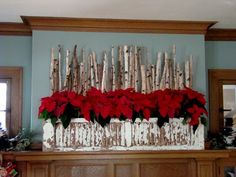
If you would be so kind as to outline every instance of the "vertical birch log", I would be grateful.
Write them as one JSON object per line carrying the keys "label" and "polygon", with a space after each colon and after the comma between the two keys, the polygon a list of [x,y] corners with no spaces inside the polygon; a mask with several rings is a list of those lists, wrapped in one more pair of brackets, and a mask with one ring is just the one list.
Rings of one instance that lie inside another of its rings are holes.
{"label": "vertical birch log", "polygon": [[72,63],[73,73],[73,78],[72,76],[73,84],[73,88],[72,90],[77,93],[78,93],[78,88],[79,72],[78,60],[77,55],[77,45],[74,46],[73,57]]}
{"label": "vertical birch log", "polygon": [[176,69],[177,71],[176,66],[176,45],[173,45],[172,51],[173,59],[173,81],[174,83],[173,88],[176,89],[179,87],[176,85],[178,85],[177,82],[177,73]]}
{"label": "vertical birch log", "polygon": [[144,65],[140,65],[141,73],[141,93],[145,94],[146,92],[146,66]]}
{"label": "vertical birch log", "polygon": [[169,61],[168,54],[166,51],[165,56],[166,70],[166,75],[165,84],[165,88],[170,88],[170,74]]}
{"label": "vertical birch log", "polygon": [[160,88],[160,84],[161,76],[162,72],[161,74],[162,69],[161,71],[162,61],[162,53],[160,52],[158,52],[157,57],[156,68],[155,81],[156,85],[155,90],[159,90]]}
{"label": "vertical birch log", "polygon": [[53,75],[54,61],[54,48],[51,48],[51,52],[50,63],[50,83],[51,91],[53,94],[54,90],[54,86]]}
{"label": "vertical birch log", "polygon": [[147,66],[146,73],[146,93],[150,93],[151,91],[151,73],[150,68],[151,67]]}
{"label": "vertical birch log", "polygon": [[175,88],[172,86],[174,85],[173,72],[173,60],[169,59],[169,75],[170,79],[168,80],[170,81],[169,84],[170,82],[169,87],[171,89]]}
{"label": "vertical birch log", "polygon": [[190,78],[189,76],[190,80],[189,83],[189,87],[192,88],[193,86],[193,57],[194,56],[190,55],[189,64],[189,72]]}
{"label": "vertical birch log", "polygon": [[181,69],[179,65],[179,67],[180,69],[179,70],[179,89],[183,89],[184,87],[184,76],[183,69]]}
{"label": "vertical birch log", "polygon": [[58,45],[59,50],[58,51],[58,63],[59,61],[58,65],[59,79],[59,90],[62,90],[62,55],[61,57],[62,53],[61,55],[62,50],[61,52],[62,49],[60,45]]}
{"label": "vertical birch log", "polygon": [[90,71],[91,83],[91,87],[95,87],[95,80],[94,67],[94,63],[92,54],[89,55],[90,65]]}
{"label": "vertical birch log", "polygon": [[111,51],[112,65],[112,91],[115,91],[116,89],[116,76],[115,69],[114,54],[114,47],[113,45]]}
{"label": "vertical birch log", "polygon": [[156,90],[155,77],[155,65],[151,65],[151,81],[152,79],[151,90],[152,92]]}
{"label": "vertical birch log", "polygon": [[123,89],[123,59],[122,52],[122,48],[120,45],[118,48],[118,87],[119,89]]}
{"label": "vertical birch log", "polygon": [[85,89],[86,91],[90,89],[91,87],[91,58],[90,60],[91,57],[89,53],[87,60],[85,73],[88,75],[86,75],[87,81],[85,87]]}
{"label": "vertical birch log", "polygon": [[99,89],[99,82],[98,73],[97,62],[95,52],[92,52],[93,63],[94,67],[95,79],[95,84],[97,89]]}
{"label": "vertical birch log", "polygon": [[167,52],[165,52],[164,59],[164,67],[163,72],[161,78],[160,85],[160,89],[163,89],[161,90],[165,89],[167,85],[166,86],[166,82],[169,82],[165,80],[168,78],[167,77],[168,63],[167,59],[168,61],[167,56],[168,58],[167,54],[168,56]]}
{"label": "vertical birch log", "polygon": [[[99,64],[97,65],[98,73],[99,87],[100,90],[101,88],[102,82],[103,68],[103,64]],[[102,62],[103,62],[103,61],[102,60]]]}
{"label": "vertical birch log", "polygon": [[57,59],[54,59],[53,64],[53,76],[52,74],[53,80],[53,92],[55,92],[59,90],[59,63]]}
{"label": "vertical birch log", "polygon": [[139,77],[139,71],[138,73],[139,69],[138,56],[138,51],[137,46],[135,46],[134,51],[134,88],[137,93],[138,91]]}
{"label": "vertical birch log", "polygon": [[176,82],[175,89],[180,89],[180,65],[178,62],[176,65]]}
{"label": "vertical birch log", "polygon": [[129,69],[128,71],[129,67],[128,54],[129,54],[128,47],[129,46],[124,45],[123,48],[124,62],[124,89],[127,89],[129,86],[128,80],[129,78]]}
{"label": "vertical birch log", "polygon": [[66,75],[64,83],[64,89],[66,90],[70,90],[71,88],[71,68],[70,55],[70,51],[68,50],[66,50]]}
{"label": "vertical birch log", "polygon": [[107,79],[106,81],[107,77],[106,78],[107,70],[107,56],[106,52],[104,52],[103,65],[102,80],[101,86],[101,90],[102,92],[106,92],[107,91],[106,88],[106,83]]}
{"label": "vertical birch log", "polygon": [[135,83],[134,76],[134,72],[135,68],[134,67],[135,63],[134,54],[135,56],[134,51],[134,47],[130,47],[130,87],[133,88],[134,88]]}
{"label": "vertical birch log", "polygon": [[188,87],[190,86],[190,81],[189,83],[190,79],[189,76],[190,78],[189,69],[189,60],[186,60],[185,63],[185,71],[184,69],[185,73],[184,71],[185,75],[184,73],[185,78],[184,76],[185,80],[185,86]]}
{"label": "vertical birch log", "polygon": [[84,64],[82,61],[80,64],[80,88],[78,92],[81,94],[84,94],[85,90],[85,82],[84,84],[85,80],[84,65]]}
{"label": "vertical birch log", "polygon": [[128,84],[129,86],[128,87],[132,88],[132,46],[129,46],[128,51],[129,51],[128,54],[128,65],[129,67],[128,72],[129,70],[128,77]]}

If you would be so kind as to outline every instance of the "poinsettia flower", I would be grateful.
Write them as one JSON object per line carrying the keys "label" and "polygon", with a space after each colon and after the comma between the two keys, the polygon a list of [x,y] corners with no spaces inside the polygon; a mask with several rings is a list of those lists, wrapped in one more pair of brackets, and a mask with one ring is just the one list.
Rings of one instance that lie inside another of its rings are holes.
{"label": "poinsettia flower", "polygon": [[55,111],[54,112],[54,113],[56,117],[60,117],[64,112],[67,105],[66,103],[63,104],[57,107]]}
{"label": "poinsettia flower", "polygon": [[194,103],[193,107],[187,109],[187,111],[191,116],[191,118],[190,125],[194,125],[198,124],[198,120],[201,115],[203,114],[207,114],[207,111],[204,109],[200,107],[199,107],[195,104]]}

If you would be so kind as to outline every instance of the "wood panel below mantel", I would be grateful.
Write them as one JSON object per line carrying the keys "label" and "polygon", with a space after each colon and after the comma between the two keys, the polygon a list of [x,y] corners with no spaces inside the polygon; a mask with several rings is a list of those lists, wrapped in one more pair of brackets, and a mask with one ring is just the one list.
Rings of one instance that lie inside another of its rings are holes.
{"label": "wood panel below mantel", "polygon": [[[234,158],[236,153],[234,151],[224,150],[219,150],[215,151],[211,150],[206,150],[200,151],[196,150],[194,151],[117,151],[83,152],[38,152],[40,151],[32,152],[16,152],[2,153],[4,159],[16,160],[18,169],[20,176],[29,177],[73,177],[77,176],[90,177],[133,177],[167,177],[171,176],[180,177],[220,177],[217,171],[218,169],[223,169],[221,165],[225,159]],[[221,163],[218,163],[219,159]]]}

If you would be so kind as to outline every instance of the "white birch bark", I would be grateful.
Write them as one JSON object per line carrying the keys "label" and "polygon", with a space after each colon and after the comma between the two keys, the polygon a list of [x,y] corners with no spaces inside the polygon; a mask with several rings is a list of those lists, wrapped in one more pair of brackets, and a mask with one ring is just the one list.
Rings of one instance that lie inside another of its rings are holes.
{"label": "white birch bark", "polygon": [[156,85],[155,90],[161,89],[160,88],[160,84],[161,76],[162,72],[161,74],[162,69],[161,71],[162,61],[162,53],[160,52],[159,51],[157,55],[156,70],[156,74],[155,79]]}
{"label": "white birch bark", "polygon": [[189,71],[189,60],[186,60],[185,63],[185,71],[184,69],[185,72],[184,77],[185,75],[184,79],[185,77],[185,86],[188,87],[190,86],[190,81],[189,83],[190,79],[189,76],[190,78]]}
{"label": "white birch bark", "polygon": [[152,80],[151,85],[151,90],[152,92],[156,90],[155,77],[155,65],[151,65],[151,82]]}
{"label": "white birch bark", "polygon": [[189,87],[192,88],[193,86],[193,57],[194,56],[190,55],[189,64],[189,73],[190,77],[188,78],[190,78],[189,83]]}
{"label": "white birch bark", "polygon": [[106,78],[107,70],[107,56],[106,52],[104,52],[103,65],[102,80],[101,86],[101,90],[102,92],[106,92],[107,91],[106,88],[106,83],[107,79],[106,81],[107,77]]}
{"label": "white birch bark", "polygon": [[124,60],[124,89],[127,89],[129,86],[128,80],[129,78],[129,69],[128,71],[129,67],[128,55],[129,53],[128,48],[129,47],[125,45],[123,46]]}
{"label": "white birch bark", "polygon": [[54,61],[54,48],[51,48],[50,64],[50,84],[52,94],[54,91],[54,86],[53,75]]}
{"label": "white birch bark", "polygon": [[165,52],[164,59],[164,67],[161,78],[160,85],[160,89],[162,89],[162,90],[166,88],[166,81],[167,75],[168,63],[167,59],[168,61],[167,56],[168,58],[167,53],[168,52]]}
{"label": "white birch bark", "polygon": [[134,51],[134,88],[137,93],[138,91],[139,77],[139,71],[138,73],[139,69],[138,57],[138,53],[137,46],[135,46]]}
{"label": "white birch bark", "polygon": [[61,51],[62,49],[60,45],[58,45],[58,49],[59,47],[58,52],[58,63],[59,61],[58,65],[59,79],[59,90],[62,90],[62,60]]}
{"label": "white birch bark", "polygon": [[119,89],[123,89],[123,68],[124,70],[123,65],[123,61],[122,48],[120,45],[118,48],[118,70],[119,68],[118,73],[118,77],[119,75],[118,80],[118,87]]}
{"label": "white birch bark", "polygon": [[184,87],[184,77],[183,68],[182,70],[179,66],[180,70],[179,68],[179,89],[183,89]]}
{"label": "white birch bark", "polygon": [[95,79],[95,84],[97,89],[99,89],[99,83],[98,72],[97,63],[96,56],[95,52],[92,52],[93,63],[94,67]]}
{"label": "white birch bark", "polygon": [[113,45],[111,51],[112,65],[112,91],[115,91],[116,89],[116,74],[115,69],[114,54],[114,47]]}
{"label": "white birch bark", "polygon": [[75,45],[73,53],[72,67],[73,69],[73,75],[72,79],[73,83],[73,91],[77,93],[78,92],[78,88],[79,72],[78,60],[77,55],[77,45]]}
{"label": "white birch bark", "polygon": [[174,83],[173,88],[175,89],[179,88],[176,86],[178,85],[177,82],[177,78],[176,63],[176,45],[173,45],[172,53],[173,57],[173,66],[172,64],[173,70],[173,85]]}
{"label": "white birch bark", "polygon": [[146,92],[146,66],[144,65],[140,65],[141,71],[141,93],[145,94]]}
{"label": "white birch bark", "polygon": [[94,67],[94,63],[92,54],[89,55],[90,65],[90,71],[91,83],[91,87],[95,87],[95,80]]}
{"label": "white birch bark", "polygon": [[150,68],[151,67],[147,66],[146,73],[146,93],[150,93],[151,91],[151,73]]}
{"label": "white birch bark", "polygon": [[66,50],[66,75],[64,83],[64,89],[66,90],[70,90],[70,87],[71,83],[70,85],[71,79],[71,66],[70,55],[70,51],[68,50]]}

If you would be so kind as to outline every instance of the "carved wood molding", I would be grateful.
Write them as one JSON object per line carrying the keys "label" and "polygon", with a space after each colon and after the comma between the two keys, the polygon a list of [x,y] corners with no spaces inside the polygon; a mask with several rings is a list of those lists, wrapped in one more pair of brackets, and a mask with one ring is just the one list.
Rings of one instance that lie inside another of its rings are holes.
{"label": "carved wood molding", "polygon": [[236,39],[236,29],[209,29],[206,34],[205,39],[208,41],[235,41]]}
{"label": "carved wood molding", "polygon": [[25,24],[30,26],[34,30],[48,30],[71,31],[75,31],[98,32],[118,32],[141,33],[154,33],[187,34],[205,34],[210,26],[216,23],[212,21],[175,21],[153,20],[141,20],[119,19],[106,19],[84,18],[73,18],[51,17],[47,17],[25,16],[21,17]]}
{"label": "carved wood molding", "polygon": [[32,35],[32,31],[29,26],[26,25],[22,23],[14,23],[4,22],[0,22],[0,35],[17,35],[26,36],[30,36]]}

